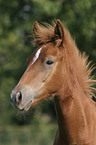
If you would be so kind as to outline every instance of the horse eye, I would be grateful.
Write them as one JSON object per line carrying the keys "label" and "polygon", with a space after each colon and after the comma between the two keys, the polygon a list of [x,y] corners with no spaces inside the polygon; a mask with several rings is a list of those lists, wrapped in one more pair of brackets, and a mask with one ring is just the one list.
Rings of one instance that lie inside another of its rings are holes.
{"label": "horse eye", "polygon": [[45,63],[48,65],[50,65],[54,63],[53,61],[49,60]]}

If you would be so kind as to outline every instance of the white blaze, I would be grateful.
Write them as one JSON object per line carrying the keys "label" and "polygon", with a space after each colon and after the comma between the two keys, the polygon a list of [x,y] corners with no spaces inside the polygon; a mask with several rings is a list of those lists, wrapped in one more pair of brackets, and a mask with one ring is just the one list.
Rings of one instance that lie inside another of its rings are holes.
{"label": "white blaze", "polygon": [[42,46],[36,53],[33,59],[32,65],[33,64],[34,64],[39,57],[40,53],[42,49]]}
{"label": "white blaze", "polygon": [[41,51],[43,47],[42,47],[38,50],[37,51],[34,57],[33,58],[33,63],[32,61],[31,66],[30,64],[26,71],[25,74],[36,61],[39,57]]}

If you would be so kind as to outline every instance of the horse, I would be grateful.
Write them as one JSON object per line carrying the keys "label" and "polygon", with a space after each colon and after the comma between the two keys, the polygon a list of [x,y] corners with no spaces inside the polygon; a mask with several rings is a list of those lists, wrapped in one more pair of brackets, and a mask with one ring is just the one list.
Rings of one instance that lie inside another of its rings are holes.
{"label": "horse", "polygon": [[95,89],[94,85],[96,81],[91,74],[94,68],[93,65],[91,68],[90,63],[92,62],[88,62],[88,58],[85,53],[81,53],[77,47],[75,41],[72,37],[70,33],[63,25],[59,19],[57,21],[51,24],[46,23],[40,24],[36,21],[33,26],[34,45],[38,47],[31,55],[28,59],[28,64],[27,68],[16,87],[12,90],[10,99],[12,104],[17,107],[21,110],[27,111],[31,106],[33,106],[43,100],[49,98],[49,99],[53,98],[55,105],[56,113],[58,124],[58,128],[53,145],[96,145],[96,103],[92,99],[92,97],[95,93]]}

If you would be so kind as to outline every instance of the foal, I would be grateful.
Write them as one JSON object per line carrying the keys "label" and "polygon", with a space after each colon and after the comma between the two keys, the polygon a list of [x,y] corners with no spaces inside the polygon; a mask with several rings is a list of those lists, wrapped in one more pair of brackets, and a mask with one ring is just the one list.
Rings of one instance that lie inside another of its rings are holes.
{"label": "foal", "polygon": [[71,38],[70,34],[67,29],[63,28],[62,23],[58,19],[55,25],[53,26],[46,24],[46,26],[40,25],[36,22],[33,27],[34,40],[34,44],[39,46],[29,59],[28,61],[29,63],[27,68],[25,72],[17,85],[13,90],[11,94],[11,102],[21,110],[28,110],[32,106],[46,98],[50,98],[54,97],[56,111],[57,115],[58,125],[58,130],[55,138],[54,145],[96,145],[96,137],[94,137],[96,134],[96,108],[95,102],[91,100],[93,94],[92,90],[96,90],[92,86],[96,81],[91,78],[90,74],[93,69],[89,68],[90,63],[87,63],[87,57],[83,54],[82,56],[75,44],[75,41]]}

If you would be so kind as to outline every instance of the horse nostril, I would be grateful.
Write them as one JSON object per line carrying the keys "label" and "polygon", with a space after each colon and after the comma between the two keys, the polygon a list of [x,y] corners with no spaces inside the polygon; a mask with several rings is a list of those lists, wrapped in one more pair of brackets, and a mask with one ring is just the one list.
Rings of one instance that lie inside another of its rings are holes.
{"label": "horse nostril", "polygon": [[22,100],[22,93],[20,91],[20,94],[18,98],[19,102]]}
{"label": "horse nostril", "polygon": [[19,103],[21,102],[22,98],[22,93],[20,92],[19,91],[16,95],[16,102]]}

